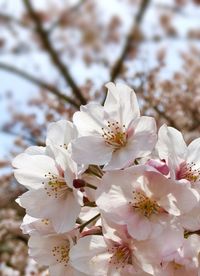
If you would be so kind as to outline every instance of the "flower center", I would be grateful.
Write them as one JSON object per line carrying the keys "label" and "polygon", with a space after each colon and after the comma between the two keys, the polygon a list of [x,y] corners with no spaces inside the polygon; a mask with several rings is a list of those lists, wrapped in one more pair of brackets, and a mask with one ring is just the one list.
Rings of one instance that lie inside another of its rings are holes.
{"label": "flower center", "polygon": [[60,263],[64,263],[64,266],[67,266],[69,259],[69,255],[70,247],[68,242],[66,245],[64,245],[54,246],[52,250],[51,251],[53,256],[56,257],[56,262]]}
{"label": "flower center", "polygon": [[[47,178],[47,182],[44,189],[45,189],[48,196],[55,196],[53,197],[58,198],[58,195],[61,196],[67,192],[68,190],[72,190],[67,186],[67,182],[66,184],[64,177],[60,176],[54,175],[49,172],[49,173],[44,176]],[[45,184],[45,182],[42,183]]]}
{"label": "flower center", "polygon": [[180,264],[175,262],[174,260],[172,263],[174,270],[177,270],[183,267],[184,266]]}
{"label": "flower center", "polygon": [[46,225],[49,225],[50,221],[49,219],[43,219],[40,221]]}
{"label": "flower center", "polygon": [[156,201],[149,198],[147,196],[140,192],[133,191],[134,196],[133,197],[133,201],[128,203],[133,207],[134,211],[135,210],[142,214],[144,216],[150,219],[151,215],[160,213],[161,211],[162,213],[162,208],[158,205]]}
{"label": "flower center", "polygon": [[185,161],[180,164],[179,171],[178,171],[176,176],[178,180],[183,179],[185,179],[191,182],[195,182],[200,180],[200,169],[195,169],[196,164],[192,162],[193,163],[186,163]]}
{"label": "flower center", "polygon": [[127,142],[127,140],[128,134],[127,136],[125,125],[122,126],[122,128],[119,124],[119,122],[112,122],[112,123],[108,121],[107,124],[108,125],[104,128],[102,128],[103,133],[102,136],[104,138],[107,145],[111,146],[116,150],[120,149],[120,148],[125,146]]}
{"label": "flower center", "polygon": [[109,253],[112,253],[112,256],[110,258],[109,263],[113,265],[117,268],[121,268],[120,267],[124,268],[126,264],[130,264],[132,263],[131,252],[130,248],[125,244],[115,244],[112,248],[108,249]]}
{"label": "flower center", "polygon": [[68,146],[65,142],[64,144],[60,144],[59,147],[61,148],[68,149]]}

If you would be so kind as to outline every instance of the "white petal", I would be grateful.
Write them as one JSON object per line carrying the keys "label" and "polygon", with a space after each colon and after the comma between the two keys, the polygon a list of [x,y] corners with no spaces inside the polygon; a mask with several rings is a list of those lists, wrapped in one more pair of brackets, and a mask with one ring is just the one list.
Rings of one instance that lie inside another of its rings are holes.
{"label": "white petal", "polygon": [[77,131],[74,125],[70,121],[64,120],[59,120],[61,121],[51,123],[48,127],[47,133],[47,137],[46,144],[48,145],[59,146],[61,145],[62,147],[65,143],[66,147],[71,141],[77,137]]}
{"label": "white petal", "polygon": [[18,182],[28,188],[33,189],[37,189],[42,187],[43,186],[42,182],[45,181],[45,175],[49,172],[50,172],[55,175],[58,175],[58,171],[55,164],[54,160],[48,156],[42,155],[30,155],[25,153],[21,153],[23,154],[18,155],[13,161],[12,165],[17,169],[14,170],[14,174]]}
{"label": "white petal", "polygon": [[81,111],[75,112],[73,117],[73,121],[77,128],[80,135],[93,135],[98,133],[101,132],[101,128],[104,127],[104,112],[103,108],[100,104],[96,103],[90,103],[84,106],[81,106]]}
{"label": "white petal", "polygon": [[86,136],[78,138],[72,142],[72,157],[74,161],[80,164],[91,164],[102,165],[110,161],[112,153],[112,148],[106,145],[104,140],[102,137],[94,136]]}
{"label": "white petal", "polygon": [[158,139],[157,148],[161,159],[165,159],[170,156],[171,157],[174,155],[178,156],[180,158],[184,158],[185,152],[187,151],[187,147],[182,135],[178,130],[172,127],[168,127],[164,124],[159,130],[158,135]]}
{"label": "white petal", "polygon": [[200,169],[200,138],[198,138],[196,139],[190,143],[188,147],[187,158],[187,162],[190,163],[194,162],[196,166],[195,169]]}
{"label": "white petal", "polygon": [[[113,119],[115,119],[120,122],[129,124],[131,120],[138,118],[140,115],[139,107],[135,93],[131,88],[126,85],[121,83],[117,83],[115,87],[115,83],[109,83],[105,86],[109,89],[108,98],[106,101],[104,106],[106,111],[114,117]],[[112,98],[111,96],[112,93]]]}
{"label": "white petal", "polygon": [[108,264],[110,255],[107,251],[107,247],[104,240],[102,236],[96,236],[92,235],[94,236],[87,236],[82,238],[78,240],[78,242],[70,251],[70,257],[72,265],[78,270],[82,272],[86,272],[90,275],[100,276],[107,275],[108,268]]}

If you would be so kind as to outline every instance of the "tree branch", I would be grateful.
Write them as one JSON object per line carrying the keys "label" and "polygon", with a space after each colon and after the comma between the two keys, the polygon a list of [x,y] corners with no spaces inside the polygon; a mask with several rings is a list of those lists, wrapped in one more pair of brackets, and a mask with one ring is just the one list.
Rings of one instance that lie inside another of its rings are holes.
{"label": "tree branch", "polygon": [[1,62],[0,63],[0,70],[2,70],[10,72],[19,76],[26,80],[27,80],[41,88],[47,89],[50,92],[59,98],[69,103],[75,107],[78,108],[79,106],[80,105],[76,103],[75,100],[63,94],[55,87],[54,86],[36,78],[21,70],[13,66],[5,64]]}
{"label": "tree branch", "polygon": [[[85,2],[84,0],[80,0],[71,8],[67,12],[68,13],[67,16],[70,16],[70,21],[71,19],[71,18],[75,18],[76,17],[76,13],[81,7]],[[61,21],[62,23],[63,18],[67,17],[66,16],[66,11],[63,11],[59,18],[52,24],[48,30],[48,34],[52,33],[56,27],[60,24]]]}
{"label": "tree branch", "polygon": [[52,44],[48,35],[48,32],[44,29],[40,20],[32,5],[30,0],[23,0],[24,4],[28,11],[32,19],[35,24],[35,30],[36,32],[39,36],[43,45],[50,57],[53,63],[62,75],[67,84],[71,87],[73,93],[77,98],[79,100],[80,104],[86,104],[87,102],[85,98],[83,96],[81,91],[73,79],[67,67],[61,60],[58,53],[57,52],[54,48]]}
{"label": "tree branch", "polygon": [[[122,69],[124,61],[131,48],[134,46],[135,48],[138,47],[140,41],[138,39],[136,44],[135,42],[133,46],[132,40],[137,39],[138,29],[143,19],[144,15],[151,0],[142,0],[140,7],[137,14],[133,21],[133,23],[127,36],[126,41],[119,57],[113,67],[110,74],[110,79],[113,83],[117,77],[120,73]],[[104,96],[103,102],[104,104],[106,97],[107,93],[105,93],[105,98]]]}
{"label": "tree branch", "polygon": [[131,43],[133,39],[137,36],[139,26],[141,23],[148,6],[150,2],[150,0],[142,0],[142,2],[139,10],[136,16],[132,26],[129,33],[128,33],[126,41],[123,49],[122,50],[121,54],[113,67],[113,68],[111,72],[111,81],[114,81],[119,74],[120,74],[123,64],[124,61],[131,47]]}
{"label": "tree branch", "polygon": [[10,23],[14,23],[24,28],[29,28],[29,26],[27,24],[20,20],[10,15],[2,13],[1,11],[0,13],[0,22]]}
{"label": "tree branch", "polygon": [[21,138],[34,145],[41,146],[45,146],[45,144],[43,142],[30,137],[19,133],[14,132],[14,131],[2,128],[1,130],[0,128],[0,132],[6,134],[6,135],[10,135],[16,137]]}

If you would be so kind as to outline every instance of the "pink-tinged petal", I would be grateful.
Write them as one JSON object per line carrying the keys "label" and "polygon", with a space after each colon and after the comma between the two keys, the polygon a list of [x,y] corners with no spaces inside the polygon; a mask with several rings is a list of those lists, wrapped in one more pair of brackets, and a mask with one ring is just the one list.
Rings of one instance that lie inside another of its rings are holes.
{"label": "pink-tinged petal", "polygon": [[148,155],[152,151],[154,146],[155,146],[157,140],[156,129],[156,124],[154,119],[150,117],[144,116],[137,120],[139,121],[138,122],[135,128],[133,137],[130,142],[130,146],[133,152],[133,156],[136,158],[137,157],[142,157]]}
{"label": "pink-tinged petal", "polygon": [[153,159],[151,159],[149,160],[144,164],[151,166],[161,173],[161,174],[166,175],[170,174],[169,173],[169,168],[167,164],[165,164],[167,163],[158,159],[157,160]]}
{"label": "pink-tinged petal", "polygon": [[109,91],[104,106],[104,107],[106,111],[107,112],[114,117],[115,120],[129,124],[132,120],[138,118],[140,115],[139,107],[135,93],[131,88],[124,84],[120,83],[115,84],[110,82],[111,83],[105,84]]}
{"label": "pink-tinged petal", "polygon": [[56,263],[58,264],[52,265],[49,267],[49,272],[50,276],[58,275],[60,276],[64,276],[68,275],[71,276],[75,276],[74,274],[74,270],[71,266],[67,265],[69,266],[65,266],[62,264]]}
{"label": "pink-tinged petal", "polygon": [[184,158],[185,154],[187,150],[187,147],[182,135],[178,130],[172,127],[168,127],[164,124],[159,130],[158,135],[158,142],[156,147],[157,147],[159,154],[159,155],[161,159],[165,159],[168,157],[178,156],[180,158]]}
{"label": "pink-tinged petal", "polygon": [[64,120],[59,120],[61,121],[51,123],[48,127],[47,134],[46,145],[51,145],[56,146],[67,147],[70,142],[77,137],[77,131],[74,125],[70,121]]}
{"label": "pink-tinged petal", "polygon": [[186,158],[187,162],[191,164],[192,162],[196,165],[192,168],[195,169],[199,170],[200,168],[200,153],[199,155],[200,151],[200,138],[198,138],[196,139],[190,143],[188,147],[187,154]]}
{"label": "pink-tinged petal", "polygon": [[194,208],[189,212],[190,213],[185,214],[180,217],[180,222],[181,224],[186,230],[191,231],[196,231],[200,230],[200,204],[199,204]]}
{"label": "pink-tinged petal", "polygon": [[81,210],[81,207],[77,202],[74,197],[72,193],[69,193],[66,199],[62,201],[58,202],[57,201],[55,205],[54,203],[54,210],[52,213],[52,222],[57,233],[63,233],[72,230],[75,225],[77,219]]}
{"label": "pink-tinged petal", "polygon": [[137,118],[140,116],[140,112],[138,103],[137,98],[135,92],[131,88],[126,85],[121,83],[117,83],[116,86],[116,87],[119,92],[119,101],[121,114],[123,121],[128,123]]}
{"label": "pink-tinged petal", "polygon": [[159,204],[167,211],[171,214],[175,215],[176,216],[189,212],[190,210],[196,206],[199,200],[199,195],[197,191],[191,188],[190,187],[189,182],[176,182],[172,180],[168,179],[161,174],[153,172],[147,171],[149,172],[145,172],[145,174],[148,180],[148,183],[146,183],[148,189],[152,192],[154,199],[158,200]]}
{"label": "pink-tinged petal", "polygon": [[102,106],[100,104],[92,102],[84,106],[81,106],[80,111],[74,113],[73,120],[74,123],[77,128],[80,135],[91,135],[98,134],[102,132],[101,128],[104,127],[104,110]]}
{"label": "pink-tinged petal", "polygon": [[77,244],[70,250],[70,257],[73,267],[82,272],[86,272],[90,275],[100,276],[107,275],[110,254],[108,253],[106,244],[105,243],[104,239],[102,236],[98,236],[92,235],[94,236],[87,236],[82,238],[78,240]]}
{"label": "pink-tinged petal", "polygon": [[13,161],[12,165],[17,169],[14,170],[14,174],[18,182],[23,185],[30,189],[37,189],[42,187],[43,186],[42,182],[45,181],[45,175],[49,172],[51,172],[51,174],[58,175],[58,171],[56,167],[55,162],[51,157],[43,155],[30,155],[25,153],[21,153],[23,154],[18,155]]}
{"label": "pink-tinged petal", "polygon": [[109,219],[119,224],[123,224],[126,218],[126,217],[129,213],[130,208],[128,204],[127,205],[127,200],[124,194],[122,187],[116,185],[112,185],[112,187],[109,191],[108,193],[105,189],[105,191],[102,190],[102,188],[97,190],[97,198],[96,203],[99,208],[99,209],[108,214],[109,214]]}
{"label": "pink-tinged petal", "polygon": [[144,174],[146,178],[146,179],[145,183],[147,188],[153,195],[153,196],[155,199],[159,199],[163,197],[172,192],[173,188],[174,182],[167,178],[161,174],[157,172],[150,171],[146,171]]}
{"label": "pink-tinged petal", "polygon": [[55,232],[55,231],[50,220],[46,219],[40,219],[32,217],[26,214],[23,220],[23,222],[20,227],[21,228],[23,233],[25,234],[34,235],[45,235],[54,234]]}
{"label": "pink-tinged petal", "polygon": [[31,257],[41,265],[52,265],[56,263],[56,260],[52,253],[50,249],[52,249],[55,245],[56,244],[60,244],[58,243],[56,237],[52,236],[50,240],[47,235],[41,238],[41,236],[31,236],[28,242],[29,249],[29,253]]}
{"label": "pink-tinged petal", "polygon": [[29,191],[20,196],[19,200],[20,205],[25,208],[28,214],[34,217],[41,218],[46,218],[51,220],[54,228],[57,233],[63,233],[72,230],[75,225],[76,220],[80,212],[81,208],[74,197],[72,192],[70,192],[66,195],[62,197],[58,198],[52,197],[47,195],[44,189],[40,189]]}
{"label": "pink-tinged petal", "polygon": [[72,159],[76,162],[80,164],[90,164],[103,165],[108,162],[110,161],[112,154],[112,148],[106,145],[104,140],[102,137],[94,136],[86,136],[78,138],[72,142]]}
{"label": "pink-tinged petal", "polygon": [[128,232],[134,239],[139,240],[145,240],[149,238],[151,234],[152,230],[151,223],[148,219],[143,217],[140,215],[136,213],[135,213],[131,215],[128,221],[127,222],[127,226]]}
{"label": "pink-tinged petal", "polygon": [[[108,90],[106,98],[104,105],[104,107],[105,111],[111,115],[116,116],[116,111],[117,113],[116,106],[118,103],[119,99],[118,94],[116,90],[116,87],[113,82],[112,84],[111,82],[109,83],[108,83],[104,86],[108,88]],[[117,119],[119,119],[118,117]]]}
{"label": "pink-tinged petal", "polygon": [[107,165],[104,166],[104,170],[115,170],[124,168],[128,165],[135,160],[136,156],[135,157],[135,153],[130,146],[127,145],[127,146],[118,150],[114,152],[113,152],[111,160],[109,161]]}
{"label": "pink-tinged petal", "polygon": [[174,196],[176,200],[176,205],[180,211],[181,214],[184,214],[189,212],[190,211],[198,204],[199,200],[199,194],[195,189],[189,188],[187,186],[179,184],[178,184],[176,185],[175,185],[172,191],[172,193]]}

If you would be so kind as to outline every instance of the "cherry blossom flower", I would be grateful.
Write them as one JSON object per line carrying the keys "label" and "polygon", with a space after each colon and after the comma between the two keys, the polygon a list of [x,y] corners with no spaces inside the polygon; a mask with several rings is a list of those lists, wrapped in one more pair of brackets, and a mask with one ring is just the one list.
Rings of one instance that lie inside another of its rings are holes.
{"label": "cherry blossom flower", "polygon": [[22,207],[26,208],[27,213],[33,217],[50,219],[56,232],[61,233],[71,230],[74,226],[81,209],[82,201],[82,193],[73,187],[73,181],[77,176],[77,166],[67,154],[60,153],[54,161],[51,157],[43,155],[29,155],[25,153],[18,156],[13,162],[16,167],[15,176],[19,182],[29,188],[30,190],[21,196],[18,201]]}
{"label": "cherry blossom flower", "polygon": [[137,167],[133,167],[122,171],[107,172],[103,177],[101,186],[97,190],[97,198],[96,203],[100,210],[108,216],[110,220],[118,224],[127,225],[128,233],[134,238],[138,240],[143,240],[152,238],[162,233],[162,231],[166,226],[168,224],[174,223],[175,217],[189,212],[196,206],[199,200],[199,195],[196,190],[192,189],[189,184],[179,185],[168,179],[161,174],[156,172],[144,171],[142,176],[138,176]]}
{"label": "cherry blossom flower", "polygon": [[166,160],[168,165],[170,169],[170,177],[177,180],[185,179],[189,181],[193,184],[200,182],[200,158],[199,154],[200,150],[200,138],[198,138],[193,141],[187,146],[184,140],[182,135],[179,131],[174,128],[164,125],[159,129],[158,138],[158,142],[156,147],[160,158]]}
{"label": "cherry blossom flower", "polygon": [[118,227],[114,230],[107,225],[105,230],[105,222],[104,225],[104,236],[91,235],[84,237],[80,238],[75,246],[71,249],[70,256],[73,267],[82,272],[86,271],[90,275],[102,276],[107,275],[112,275],[121,276],[125,275],[129,276],[133,275],[142,276],[146,276],[151,275],[141,270],[139,262],[136,255],[137,249],[132,238],[126,232],[124,227]]}
{"label": "cherry blossom flower", "polygon": [[65,120],[59,120],[61,121],[54,122],[50,124],[49,125],[47,131],[46,145],[49,146],[57,147],[61,148],[68,149],[68,148],[70,144],[73,139],[77,138],[77,132],[76,128],[73,124],[72,122]]}
{"label": "cherry blossom flower", "polygon": [[126,166],[137,158],[150,154],[156,142],[156,126],[153,118],[145,116],[140,117],[140,114],[136,96],[133,90],[124,84],[117,84],[116,87],[113,83],[109,83],[105,86],[108,88],[108,94],[105,103],[103,107],[96,103],[90,103],[84,106],[81,106],[80,111],[74,114],[73,121],[77,128],[80,137],[72,141],[72,157],[77,163],[103,165],[105,170],[118,169]]}
{"label": "cherry blossom flower", "polygon": [[179,276],[187,276],[194,275],[198,276],[199,274],[199,264],[200,242],[200,237],[197,235],[191,235],[186,239],[181,247],[177,249],[177,251],[163,259],[159,266],[154,268],[154,275],[157,276],[172,276],[170,275]]}
{"label": "cherry blossom flower", "polygon": [[84,276],[89,274],[82,273],[77,271],[72,267],[71,262],[69,255],[70,249],[73,245],[75,241],[73,236],[69,234],[64,234],[60,235],[50,235],[39,237],[41,236],[31,236],[28,243],[30,250],[30,256],[41,265],[49,265],[49,271],[51,276],[59,275],[60,276],[67,276],[65,275],[74,276]]}
{"label": "cherry blossom flower", "polygon": [[32,217],[27,214],[26,214],[23,220],[23,223],[21,224],[21,228],[24,234],[35,235],[43,235],[54,234],[55,232],[55,231],[51,222],[49,219],[40,219]]}

